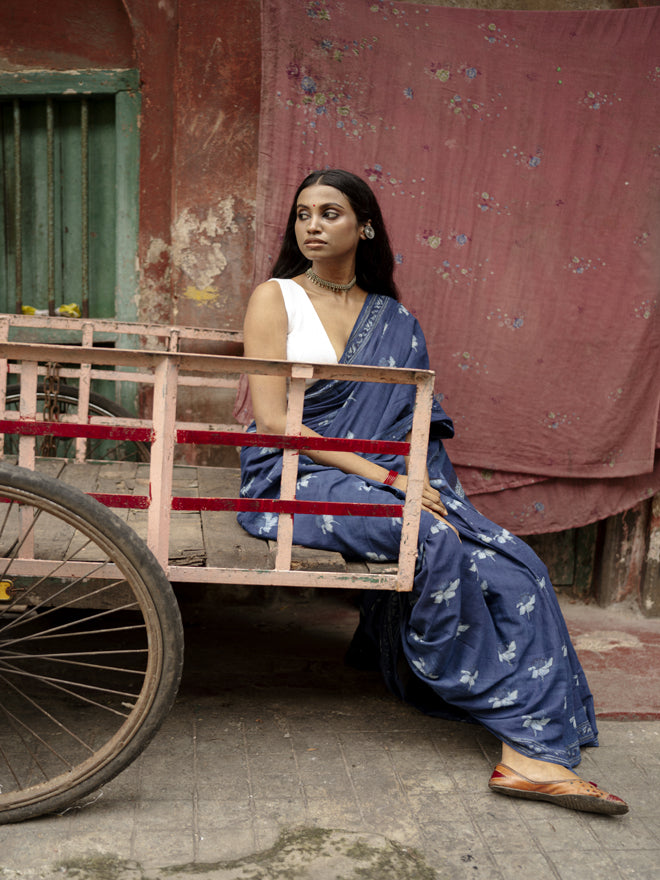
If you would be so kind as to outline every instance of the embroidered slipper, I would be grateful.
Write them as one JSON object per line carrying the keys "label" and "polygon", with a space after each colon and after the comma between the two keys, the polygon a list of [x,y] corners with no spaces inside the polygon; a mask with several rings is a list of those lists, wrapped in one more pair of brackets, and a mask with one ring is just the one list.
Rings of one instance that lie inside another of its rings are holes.
{"label": "embroidered slipper", "polygon": [[595,783],[584,780],[578,777],[574,779],[563,779],[546,782],[536,782],[521,775],[502,763],[496,765],[489,782],[489,787],[492,791],[509,796],[546,801],[570,809],[610,815],[619,815],[627,813],[629,809],[628,805],[620,798],[600,789]]}

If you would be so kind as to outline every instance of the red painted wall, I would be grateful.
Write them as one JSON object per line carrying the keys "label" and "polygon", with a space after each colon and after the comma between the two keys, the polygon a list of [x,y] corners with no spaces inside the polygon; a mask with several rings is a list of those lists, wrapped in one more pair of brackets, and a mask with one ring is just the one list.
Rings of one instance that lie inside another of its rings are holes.
{"label": "red painted wall", "polygon": [[261,54],[259,0],[209,2],[205,0],[187,0],[179,5],[178,51],[176,60],[175,177],[173,224],[175,318],[177,323],[210,326],[241,326],[245,302],[251,288],[257,165],[257,147]]}
{"label": "red painted wall", "polygon": [[194,325],[240,327],[245,303],[251,289],[260,75],[260,0],[189,0],[180,3],[175,0],[49,0],[26,0],[0,6],[0,69],[139,68],[142,97],[140,174],[140,223],[139,246],[140,288],[137,318]]}
{"label": "red painted wall", "polygon": [[132,35],[129,20],[120,0],[53,0],[46,3],[35,0],[24,0],[24,2],[5,2],[0,5],[0,70],[32,69],[62,70],[86,67],[111,68],[129,68],[135,66]]}

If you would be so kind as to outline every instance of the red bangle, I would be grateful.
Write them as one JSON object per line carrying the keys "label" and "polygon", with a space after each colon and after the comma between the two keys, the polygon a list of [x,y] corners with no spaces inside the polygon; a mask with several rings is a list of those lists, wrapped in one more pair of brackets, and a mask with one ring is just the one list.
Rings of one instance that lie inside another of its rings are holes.
{"label": "red bangle", "polygon": [[387,476],[383,482],[386,485],[393,485],[396,479],[400,473],[394,470],[390,470]]}

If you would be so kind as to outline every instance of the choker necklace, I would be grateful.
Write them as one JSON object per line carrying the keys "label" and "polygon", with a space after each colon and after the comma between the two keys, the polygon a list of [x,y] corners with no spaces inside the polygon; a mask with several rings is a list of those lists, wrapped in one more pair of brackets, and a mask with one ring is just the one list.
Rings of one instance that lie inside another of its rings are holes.
{"label": "choker necklace", "polygon": [[345,284],[336,283],[325,280],[319,277],[310,266],[305,273],[306,277],[316,284],[322,287],[330,290],[334,292],[345,292],[350,290],[356,285],[356,276],[353,277],[351,281]]}

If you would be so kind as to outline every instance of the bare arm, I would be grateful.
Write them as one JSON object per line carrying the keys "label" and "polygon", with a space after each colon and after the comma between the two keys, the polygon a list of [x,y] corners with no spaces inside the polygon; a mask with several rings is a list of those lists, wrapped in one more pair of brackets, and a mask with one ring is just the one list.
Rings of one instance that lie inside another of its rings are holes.
{"label": "bare arm", "polygon": [[[287,315],[278,282],[270,281],[256,287],[249,302],[244,323],[244,352],[247,357],[286,360]],[[286,380],[282,377],[273,377],[250,375],[249,382],[255,419],[259,433],[285,434],[287,394]],[[381,482],[389,475],[387,469],[355,453],[318,450],[305,450],[305,454],[318,463]],[[303,425],[301,431],[303,436],[317,437],[322,436]]]}

